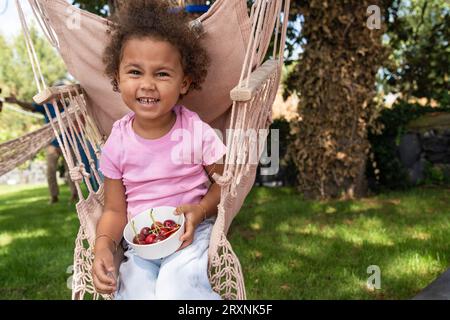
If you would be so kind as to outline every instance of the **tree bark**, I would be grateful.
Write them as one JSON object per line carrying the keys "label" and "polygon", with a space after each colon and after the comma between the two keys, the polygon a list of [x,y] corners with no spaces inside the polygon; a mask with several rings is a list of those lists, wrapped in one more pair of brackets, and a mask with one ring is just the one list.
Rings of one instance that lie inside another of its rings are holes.
{"label": "tree bark", "polygon": [[370,146],[367,137],[368,129],[376,113],[373,101],[375,94],[376,75],[385,58],[385,50],[381,42],[383,29],[369,29],[367,25],[367,8],[371,5],[381,5],[381,0],[352,0],[338,1],[300,1],[300,11],[304,18],[302,36],[306,41],[303,52],[293,71],[286,82],[300,94],[299,111],[300,121],[292,124],[292,129],[295,133],[296,138],[291,148],[293,152],[292,156],[299,170],[299,191],[308,198],[323,199],[340,197],[351,198],[365,195],[366,189],[365,169]]}

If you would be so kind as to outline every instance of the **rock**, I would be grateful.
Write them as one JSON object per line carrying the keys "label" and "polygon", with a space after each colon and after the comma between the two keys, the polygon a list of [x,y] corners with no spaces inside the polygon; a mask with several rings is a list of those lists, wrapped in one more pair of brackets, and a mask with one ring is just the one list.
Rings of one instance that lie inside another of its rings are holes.
{"label": "rock", "polygon": [[404,135],[401,139],[399,147],[398,147],[400,159],[403,164],[406,168],[410,168],[418,161],[421,150],[420,141],[418,135],[410,133]]}
{"label": "rock", "polygon": [[407,124],[407,130],[415,132],[423,132],[427,131],[431,129],[436,130],[436,129],[443,130],[450,129],[450,112],[432,112],[421,116],[417,119],[413,120]]}
{"label": "rock", "polygon": [[427,159],[432,163],[439,164],[450,163],[450,154],[448,153],[428,153],[427,155]]}
{"label": "rock", "polygon": [[447,153],[450,147],[450,137],[440,136],[433,136],[435,137],[423,138],[422,141],[422,147],[425,151],[435,153]]}
{"label": "rock", "polygon": [[414,186],[416,184],[425,178],[425,169],[426,161],[424,157],[425,156],[421,156],[419,161],[413,164],[412,168],[408,169],[408,170],[410,181]]}

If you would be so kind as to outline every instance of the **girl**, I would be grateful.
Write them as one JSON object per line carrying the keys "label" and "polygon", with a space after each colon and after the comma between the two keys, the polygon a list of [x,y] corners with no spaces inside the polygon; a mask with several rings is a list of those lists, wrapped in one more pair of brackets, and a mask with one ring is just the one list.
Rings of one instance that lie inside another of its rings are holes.
{"label": "girl", "polygon": [[[128,1],[121,9],[111,30],[111,40],[104,53],[106,73],[112,81],[113,90],[120,92],[122,99],[132,111],[114,124],[110,135],[102,151],[100,169],[104,176],[105,200],[104,212],[98,224],[96,241],[94,249],[93,280],[97,291],[106,294],[115,293],[115,299],[220,299],[219,295],[212,290],[207,275],[207,254],[210,235],[220,197],[220,187],[210,179],[213,173],[221,174],[223,170],[222,158],[227,149],[211,127],[200,120],[199,116],[178,103],[190,89],[199,89],[206,76],[208,61],[208,56],[189,29],[187,19],[182,12],[174,12],[162,1]],[[125,259],[117,271],[114,266],[114,254],[122,238],[122,233],[128,219],[149,208],[164,205],[175,206],[177,214],[185,213],[186,220],[185,232],[180,239],[183,243],[179,250],[166,258],[154,260],[145,260],[133,254],[132,250],[125,250]],[[114,277],[118,272],[118,280]]]}

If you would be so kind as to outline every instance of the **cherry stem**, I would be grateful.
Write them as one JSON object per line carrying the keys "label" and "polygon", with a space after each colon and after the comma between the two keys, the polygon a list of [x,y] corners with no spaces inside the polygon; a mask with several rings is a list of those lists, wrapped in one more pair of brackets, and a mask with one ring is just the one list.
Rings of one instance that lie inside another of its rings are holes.
{"label": "cherry stem", "polygon": [[135,233],[135,236],[139,235],[138,234],[136,229],[134,220],[132,220],[131,223],[132,228],[134,233]]}
{"label": "cherry stem", "polygon": [[159,233],[160,229],[161,228],[157,225],[155,220],[153,216],[153,208],[151,208],[150,215],[151,221],[152,219],[153,224],[155,227],[156,230],[157,228],[157,233]]}

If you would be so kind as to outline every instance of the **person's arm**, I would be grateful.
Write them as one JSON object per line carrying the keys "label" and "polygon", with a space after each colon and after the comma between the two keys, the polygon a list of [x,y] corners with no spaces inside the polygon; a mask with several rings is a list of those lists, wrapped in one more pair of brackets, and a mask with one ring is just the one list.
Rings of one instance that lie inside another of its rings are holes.
{"label": "person's arm", "polygon": [[215,163],[204,167],[212,183],[211,184],[207,192],[200,202],[199,204],[184,204],[176,208],[175,214],[179,214],[184,213],[186,219],[185,224],[185,233],[179,239],[184,242],[178,250],[182,249],[189,245],[193,242],[194,233],[196,228],[201,222],[210,217],[217,215],[217,207],[220,201],[221,188],[212,178],[213,173],[223,174],[224,164]]}
{"label": "person's arm", "polygon": [[125,190],[121,179],[110,179],[105,177],[104,183],[105,203],[103,213],[97,225],[96,234],[96,239],[94,249],[93,278],[97,292],[109,294],[115,291],[116,287],[116,276],[118,271],[114,264],[114,256],[122,238],[123,230],[127,222]]}
{"label": "person's arm", "polygon": [[204,166],[205,170],[208,174],[209,179],[210,177],[211,184],[208,191],[199,203],[203,207],[205,216],[201,219],[206,219],[213,216],[217,215],[217,207],[220,201],[221,187],[214,181],[212,177],[214,173],[221,175],[223,174],[224,164],[215,163],[207,166]]}
{"label": "person's arm", "polygon": [[32,103],[27,102],[23,101],[17,99],[15,95],[11,95],[11,96],[6,98],[5,101],[5,102],[19,105],[19,106],[28,111],[35,112],[36,110]]}

